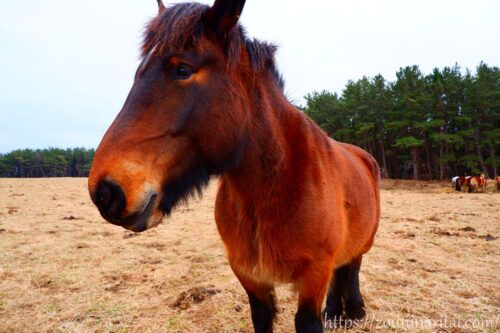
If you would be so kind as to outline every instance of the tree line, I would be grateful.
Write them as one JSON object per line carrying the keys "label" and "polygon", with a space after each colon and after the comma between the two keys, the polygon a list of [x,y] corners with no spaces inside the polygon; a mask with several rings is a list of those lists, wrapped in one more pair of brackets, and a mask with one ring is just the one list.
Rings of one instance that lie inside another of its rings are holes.
{"label": "tree line", "polygon": [[349,81],[340,95],[326,91],[312,93],[305,96],[306,106],[302,110],[325,130],[334,139],[360,146],[372,154],[380,165],[383,177],[389,178],[438,179],[447,179],[454,175],[467,175],[483,173],[488,177],[496,177],[498,173],[500,146],[500,71],[498,67],[491,67],[481,61],[474,74],[467,69],[463,75],[460,66],[436,68],[431,73],[424,75],[417,65],[401,68],[397,71],[395,82],[389,82],[381,75],[377,75],[372,78],[364,77],[356,81]]}
{"label": "tree line", "polygon": [[[483,172],[489,178],[497,176],[500,150],[500,71],[498,67],[491,67],[481,62],[473,73],[467,69],[463,75],[458,65],[441,69],[436,68],[429,74],[424,75],[416,65],[398,69],[395,82],[389,82],[381,74],[371,78],[366,76],[356,81],[349,81],[340,95],[326,91],[312,93],[305,96],[306,106],[300,108],[336,140],[357,145],[371,153],[378,161],[384,178],[445,179],[455,175],[469,175]],[[66,149],[49,148],[40,150],[18,150],[5,154],[0,154],[0,177],[78,177],[88,176],[95,150],[82,148]]]}
{"label": "tree line", "polygon": [[20,150],[16,150],[6,154],[0,154],[0,177],[18,177],[22,178],[31,177],[84,177],[88,176],[95,152],[95,150],[82,148],[66,149],[48,148],[50,149],[38,149],[34,150],[28,149]]}

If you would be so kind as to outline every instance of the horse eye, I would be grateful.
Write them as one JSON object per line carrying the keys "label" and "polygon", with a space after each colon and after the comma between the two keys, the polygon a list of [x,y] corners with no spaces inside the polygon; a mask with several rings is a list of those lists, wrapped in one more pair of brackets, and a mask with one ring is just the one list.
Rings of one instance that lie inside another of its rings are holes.
{"label": "horse eye", "polygon": [[192,76],[193,72],[191,67],[187,65],[183,64],[181,64],[177,66],[175,70],[176,79],[183,80],[189,79]]}

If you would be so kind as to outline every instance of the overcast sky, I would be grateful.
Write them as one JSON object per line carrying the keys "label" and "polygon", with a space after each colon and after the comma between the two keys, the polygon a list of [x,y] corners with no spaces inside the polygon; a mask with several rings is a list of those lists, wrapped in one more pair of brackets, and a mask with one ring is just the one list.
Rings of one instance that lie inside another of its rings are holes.
{"label": "overcast sky", "polygon": [[[35,1],[1,0],[0,5],[0,153],[20,148],[71,147],[96,147],[105,131],[120,109],[132,84],[133,76],[138,63],[138,49],[143,26],[157,11],[156,0],[93,0],[81,1],[53,0]],[[277,62],[285,78],[287,96],[296,103],[303,104],[303,96],[312,91],[325,89],[340,93],[348,80],[380,74],[392,81],[399,67],[417,64],[425,74],[437,67],[451,66],[455,63],[473,70],[482,60],[491,65],[500,66],[500,1],[462,0],[381,0],[377,1],[333,0],[248,0],[241,19],[250,36],[276,43],[280,46]]]}

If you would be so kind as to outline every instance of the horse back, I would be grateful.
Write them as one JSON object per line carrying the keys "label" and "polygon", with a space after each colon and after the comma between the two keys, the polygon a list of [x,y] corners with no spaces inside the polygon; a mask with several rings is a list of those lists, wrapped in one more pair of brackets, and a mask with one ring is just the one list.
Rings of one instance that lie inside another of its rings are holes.
{"label": "horse back", "polygon": [[360,175],[366,174],[367,180],[372,181],[378,192],[380,184],[380,169],[378,164],[374,157],[370,154],[364,150],[356,146],[350,144],[337,142],[333,140],[332,145],[336,144],[346,150],[346,155],[350,156],[348,165],[355,169],[363,168],[364,172],[360,170]]}

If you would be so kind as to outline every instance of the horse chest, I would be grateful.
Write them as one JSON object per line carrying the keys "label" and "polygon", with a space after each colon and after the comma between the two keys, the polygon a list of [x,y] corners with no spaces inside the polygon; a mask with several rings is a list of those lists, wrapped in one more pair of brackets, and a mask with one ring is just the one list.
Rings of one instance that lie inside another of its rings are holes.
{"label": "horse chest", "polygon": [[226,248],[229,261],[233,269],[238,271],[239,273],[260,281],[288,281],[293,273],[294,264],[292,259],[288,258],[286,249],[287,245],[279,239],[284,235],[277,221],[270,221],[251,210],[244,213],[239,210],[233,210],[229,212],[225,210],[216,212],[216,220],[219,232]]}
{"label": "horse chest", "polygon": [[310,263],[307,257],[302,256],[305,243],[300,241],[300,233],[290,226],[294,224],[293,219],[267,216],[252,212],[245,214],[237,210],[216,213],[217,226],[227,251],[229,262],[233,270],[255,281],[268,283],[283,282],[291,282]]}

